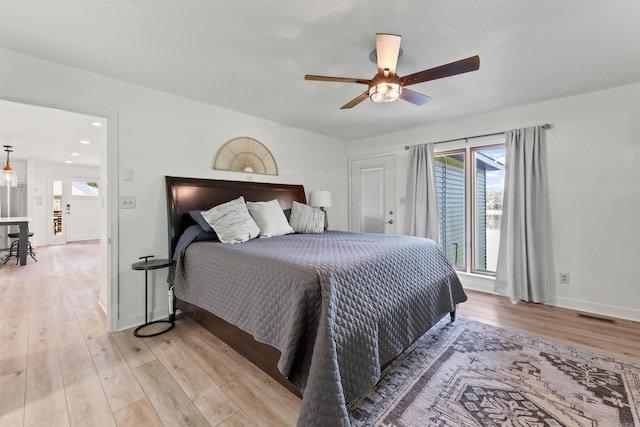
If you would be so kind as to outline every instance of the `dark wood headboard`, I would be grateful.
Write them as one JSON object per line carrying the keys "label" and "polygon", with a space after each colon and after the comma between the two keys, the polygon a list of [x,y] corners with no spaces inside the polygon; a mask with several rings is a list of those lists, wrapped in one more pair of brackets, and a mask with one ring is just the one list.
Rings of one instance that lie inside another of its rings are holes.
{"label": "dark wood headboard", "polygon": [[186,229],[194,223],[189,214],[190,210],[207,210],[219,204],[233,200],[243,195],[246,201],[266,201],[277,199],[283,209],[290,209],[293,201],[307,203],[303,185],[296,185],[250,182],[174,177],[166,176],[167,206],[168,219],[169,257],[172,258],[179,238]]}

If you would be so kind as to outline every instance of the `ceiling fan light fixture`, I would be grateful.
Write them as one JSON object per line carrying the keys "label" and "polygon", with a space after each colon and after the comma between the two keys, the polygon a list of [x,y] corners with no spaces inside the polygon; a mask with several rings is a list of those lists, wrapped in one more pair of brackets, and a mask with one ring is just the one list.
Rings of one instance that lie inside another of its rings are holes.
{"label": "ceiling fan light fixture", "polygon": [[401,95],[402,87],[399,83],[388,82],[384,82],[369,86],[369,96],[372,101],[377,103],[392,102],[398,99]]}
{"label": "ceiling fan light fixture", "polygon": [[371,61],[377,64],[378,73],[371,79],[309,75],[305,75],[305,80],[347,83],[366,84],[368,88],[350,101],[343,105],[340,109],[350,109],[358,105],[369,97],[373,102],[380,103],[392,102],[400,98],[417,106],[425,105],[431,98],[425,95],[404,87],[478,70],[480,63],[480,59],[478,55],[400,77],[396,73],[396,67],[402,52],[400,48],[401,36],[393,34],[376,33],[376,47],[370,54]]}

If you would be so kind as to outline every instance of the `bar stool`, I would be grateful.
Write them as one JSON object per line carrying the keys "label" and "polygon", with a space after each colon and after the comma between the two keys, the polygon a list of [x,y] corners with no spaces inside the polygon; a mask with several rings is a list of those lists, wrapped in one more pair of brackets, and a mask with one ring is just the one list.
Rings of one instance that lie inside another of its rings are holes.
{"label": "bar stool", "polygon": [[[9,259],[13,256],[15,256],[17,260],[16,265],[19,261],[19,233],[9,233],[6,235],[10,238],[18,239],[11,242],[10,246],[9,251],[4,260],[3,264],[6,264]],[[30,240],[28,240],[27,254],[35,261],[37,262],[36,255],[35,250],[34,252]],[[35,234],[32,232],[28,232],[28,239]]]}

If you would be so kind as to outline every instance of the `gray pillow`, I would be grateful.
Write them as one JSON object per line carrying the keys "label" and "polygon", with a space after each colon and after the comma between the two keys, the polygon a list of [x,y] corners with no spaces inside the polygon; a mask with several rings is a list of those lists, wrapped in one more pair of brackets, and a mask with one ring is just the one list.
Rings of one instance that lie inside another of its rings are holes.
{"label": "gray pillow", "polygon": [[242,196],[234,200],[216,206],[205,212],[201,212],[203,217],[216,233],[220,241],[224,243],[240,243],[245,242],[258,236],[261,231],[249,213],[243,197]]}
{"label": "gray pillow", "polygon": [[194,224],[186,229],[179,239],[174,252],[173,260],[176,262],[181,255],[192,242],[203,241],[214,241],[218,240],[214,231],[207,225],[209,231],[202,229],[200,225]]}
{"label": "gray pillow", "polygon": [[260,229],[260,237],[270,237],[283,235],[295,232],[288,222],[278,200],[275,199],[267,202],[253,202],[247,201],[246,204],[250,214]]}
{"label": "gray pillow", "polygon": [[206,212],[203,210],[190,210],[189,213],[191,217],[203,230],[213,232],[213,231],[212,227],[208,224],[202,215],[202,212]]}
{"label": "gray pillow", "polygon": [[296,233],[303,233],[307,234],[314,233],[324,233],[324,223],[325,213],[319,209],[303,204],[294,201],[292,207],[290,221],[290,225],[292,226]]}

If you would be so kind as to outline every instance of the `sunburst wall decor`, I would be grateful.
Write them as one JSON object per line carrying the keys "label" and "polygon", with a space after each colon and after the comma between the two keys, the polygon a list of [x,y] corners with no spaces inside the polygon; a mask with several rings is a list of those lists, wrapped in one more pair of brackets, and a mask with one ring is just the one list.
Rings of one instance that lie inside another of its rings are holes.
{"label": "sunburst wall decor", "polygon": [[238,137],[232,139],[224,144],[219,150],[214,161],[213,169],[249,173],[273,175],[278,175],[278,171],[276,162],[268,148],[254,138],[246,137]]}

